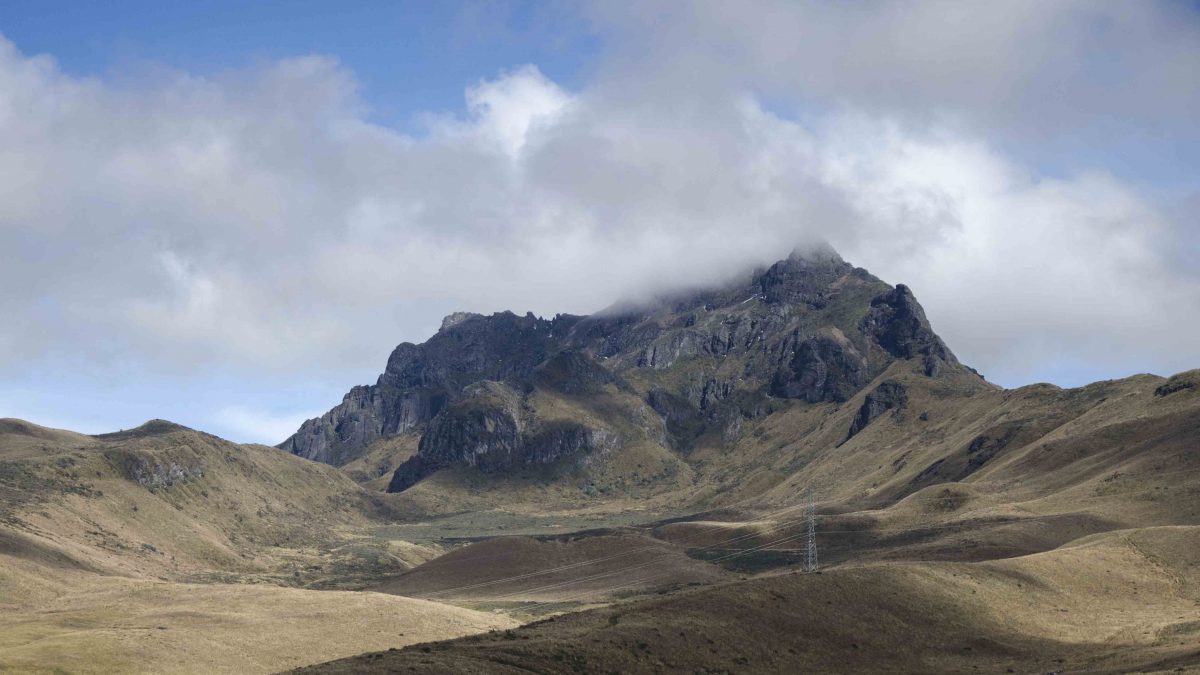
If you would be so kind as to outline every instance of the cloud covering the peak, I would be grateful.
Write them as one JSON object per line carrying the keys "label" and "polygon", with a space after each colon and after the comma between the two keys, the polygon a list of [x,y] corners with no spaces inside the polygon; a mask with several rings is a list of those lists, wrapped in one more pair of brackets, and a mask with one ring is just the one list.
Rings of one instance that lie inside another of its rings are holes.
{"label": "cloud covering the peak", "polygon": [[[822,239],[887,281],[911,285],[937,329],[962,359],[1005,385],[1200,367],[1200,274],[1187,251],[1199,251],[1193,191],[1139,180],[1094,149],[1117,131],[1134,129],[1149,146],[1196,143],[1196,131],[1180,113],[1200,104],[1200,20],[1170,3],[811,4],[765,3],[603,3],[586,11],[609,45],[591,81],[574,91],[550,80],[533,64],[508,64],[465,86],[461,110],[425,112],[419,130],[404,132],[374,122],[355,76],[331,56],[300,56],[207,76],[169,70],[129,79],[76,77],[4,40],[0,45],[0,312],[0,378],[24,378],[50,364],[79,364],[103,377],[135,364],[150,371],[195,378],[214,368],[285,381],[289,372],[377,371],[395,342],[425,339],[450,310],[591,313],[622,297],[707,282],[783,257],[798,242]],[[208,418],[248,439],[268,440],[293,417],[234,400]],[[1092,150],[1045,170],[1042,146],[1075,148],[1083,138]],[[335,401],[297,401],[293,409],[307,411]]]}

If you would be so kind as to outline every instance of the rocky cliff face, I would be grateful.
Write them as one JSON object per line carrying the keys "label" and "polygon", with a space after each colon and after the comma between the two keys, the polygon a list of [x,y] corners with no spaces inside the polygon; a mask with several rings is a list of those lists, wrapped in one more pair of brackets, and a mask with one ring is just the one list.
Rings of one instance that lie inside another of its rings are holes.
{"label": "rocky cliff face", "polygon": [[463,313],[450,315],[436,335],[421,345],[402,343],[391,354],[385,370],[375,385],[354,387],[337,406],[321,417],[306,421],[296,433],[278,447],[318,462],[340,465],[353,459],[373,441],[424,427],[451,403],[462,398],[464,387],[479,381],[500,381],[524,390],[531,387],[535,369],[547,360],[562,333],[578,319],[565,315],[548,320],[505,312],[488,317]]}
{"label": "rocky cliff face", "polygon": [[[767,415],[780,406],[839,404],[850,399],[896,361],[909,361],[928,378],[952,371],[968,372],[933,331],[913,293],[903,285],[892,287],[826,249],[796,253],[766,269],[757,270],[720,287],[668,297],[652,303],[613,309],[588,317],[560,315],[550,320],[504,312],[490,316],[460,313],[447,317],[438,333],[422,345],[398,345],[376,385],[354,387],[337,407],[304,425],[279,447],[310,459],[339,465],[356,458],[371,442],[404,433],[421,434],[418,452],[397,469],[389,489],[401,491],[440,469],[461,465],[491,473],[537,464],[546,465],[616,447],[641,433],[682,456],[701,438],[716,443],[736,443],[743,421]],[[883,411],[901,406],[898,393],[879,387],[855,425],[861,428]],[[644,413],[659,421],[630,431],[629,421]],[[591,410],[586,420],[562,417],[561,410]]]}
{"label": "rocky cliff face", "polygon": [[882,347],[895,357],[907,359],[920,358],[928,376],[936,376],[946,365],[957,365],[957,360],[943,342],[932,330],[923,310],[907,286],[900,284],[891,291],[872,300],[871,309],[862,321],[862,331],[870,336]]}

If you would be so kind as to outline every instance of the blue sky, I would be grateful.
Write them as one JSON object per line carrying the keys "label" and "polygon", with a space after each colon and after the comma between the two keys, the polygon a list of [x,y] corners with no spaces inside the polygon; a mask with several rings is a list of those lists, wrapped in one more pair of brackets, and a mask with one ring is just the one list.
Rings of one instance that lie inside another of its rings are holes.
{"label": "blue sky", "polygon": [[590,313],[621,297],[707,281],[784,256],[797,241],[820,237],[889,282],[912,285],[938,330],[962,359],[1005,387],[1046,380],[1065,386],[1141,372],[1167,373],[1200,366],[1200,227],[1200,130],[1192,119],[1200,100],[1200,8],[1193,2],[1100,3],[848,4],[805,1],[360,3],[98,2],[13,1],[0,9],[0,247],[0,313],[0,414],[87,432],[126,428],[159,416],[241,441],[278,442],[306,416],[324,412],[353,384],[373,382],[395,343],[424,340],[451,310]]}
{"label": "blue sky", "polygon": [[373,119],[403,129],[421,112],[461,109],[464,86],[506,68],[534,62],[551,80],[574,87],[598,48],[598,39],[574,12],[535,2],[427,2],[368,0],[350,3],[306,0],[279,3],[201,0],[196,2],[98,2],[13,0],[0,9],[0,23],[6,36],[28,53],[49,53],[57,59],[65,72],[85,76],[120,76],[166,66],[202,76],[305,53],[333,55],[359,79]]}

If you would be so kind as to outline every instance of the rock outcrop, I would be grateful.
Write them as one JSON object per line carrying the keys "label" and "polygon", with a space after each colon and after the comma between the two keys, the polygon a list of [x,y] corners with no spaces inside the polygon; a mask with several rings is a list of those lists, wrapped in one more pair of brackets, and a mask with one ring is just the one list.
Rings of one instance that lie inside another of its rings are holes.
{"label": "rock outcrop", "polygon": [[1165,382],[1157,387],[1154,392],[1157,397],[1162,397],[1188,390],[1196,390],[1200,389],[1200,371],[1188,371],[1171,377]]}
{"label": "rock outcrop", "polygon": [[904,409],[908,401],[908,394],[905,386],[897,382],[884,381],[864,397],[864,401],[852,423],[847,436],[847,441],[861,431],[886,412],[891,411],[899,412]]}
{"label": "rock outcrop", "polygon": [[601,449],[614,440],[609,432],[562,420],[547,422],[524,419],[519,395],[501,383],[488,382],[474,385],[470,395],[450,406],[432,420],[420,441],[417,454],[398,467],[388,488],[392,492],[402,491],[437,470],[454,466],[474,467],[486,473],[502,472],[525,466],[553,463],[572,456]]}
{"label": "rock outcrop", "polygon": [[463,388],[475,382],[486,380],[505,382],[522,389],[531,388],[535,370],[554,349],[559,335],[578,318],[563,315],[549,320],[506,312],[486,317],[475,314],[458,313],[447,317],[438,333],[422,345],[403,343],[392,352],[385,370],[375,385],[354,387],[337,406],[321,417],[307,420],[295,434],[281,444],[280,448],[315,461],[340,465],[352,460],[371,442],[422,427],[431,421],[449,404],[462,398]]}
{"label": "rock outcrop", "polygon": [[628,386],[585,351],[578,349],[563,350],[552,356],[535,369],[534,380],[536,385],[570,396],[586,396],[598,394],[608,385]]}
{"label": "rock outcrop", "polygon": [[808,251],[798,250],[787,258],[774,264],[755,280],[764,300],[771,304],[805,305],[817,309],[825,307],[836,290],[835,283],[844,276],[853,273],[855,268],[827,246]]}
{"label": "rock outcrop", "polygon": [[792,356],[775,374],[771,383],[771,393],[778,397],[804,400],[811,403],[824,402],[843,402],[865,385],[868,368],[866,360],[843,335],[837,332],[835,336],[819,335],[805,338],[792,348]]}
{"label": "rock outcrop", "polygon": [[894,356],[905,359],[922,358],[926,375],[935,377],[948,365],[957,365],[958,361],[942,341],[933,331],[921,307],[907,286],[899,284],[892,290],[872,300],[871,309],[863,320],[862,331],[876,340],[878,344]]}

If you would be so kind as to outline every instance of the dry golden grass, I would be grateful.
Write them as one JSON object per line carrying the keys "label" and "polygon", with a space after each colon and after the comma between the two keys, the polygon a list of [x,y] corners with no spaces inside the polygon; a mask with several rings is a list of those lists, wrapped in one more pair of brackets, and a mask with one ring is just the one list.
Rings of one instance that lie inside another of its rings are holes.
{"label": "dry golden grass", "polygon": [[264,585],[190,584],[110,577],[78,572],[52,574],[53,583],[46,585],[47,571],[24,568],[12,559],[0,558],[7,583],[20,574],[17,584],[27,589],[40,582],[41,587],[16,603],[7,595],[0,604],[0,672],[142,673],[266,673],[368,651],[385,649],[516,625],[516,621],[503,616],[385,594],[362,592],[317,591]]}
{"label": "dry golden grass", "polygon": [[[442,601],[466,601],[484,606],[495,603],[519,612],[524,604],[564,600],[571,604],[593,604],[633,593],[646,593],[663,587],[713,583],[728,576],[718,568],[687,556],[683,549],[646,535],[630,531],[577,536],[535,538],[522,536],[498,537],[457,549],[379,586],[375,590],[402,595],[433,598]],[[609,592],[613,586],[621,586],[620,593]]]}
{"label": "dry golden grass", "polygon": [[[48,438],[42,433],[0,433],[0,532],[47,549],[87,567],[123,575],[182,580],[216,572],[234,575],[284,574],[331,557],[339,547],[362,538],[374,523],[386,522],[387,505],[334,468],[306,461],[266,446],[240,446],[184,428],[158,423],[152,430],[126,432],[117,436]],[[409,565],[396,561],[390,572],[406,569]]]}

